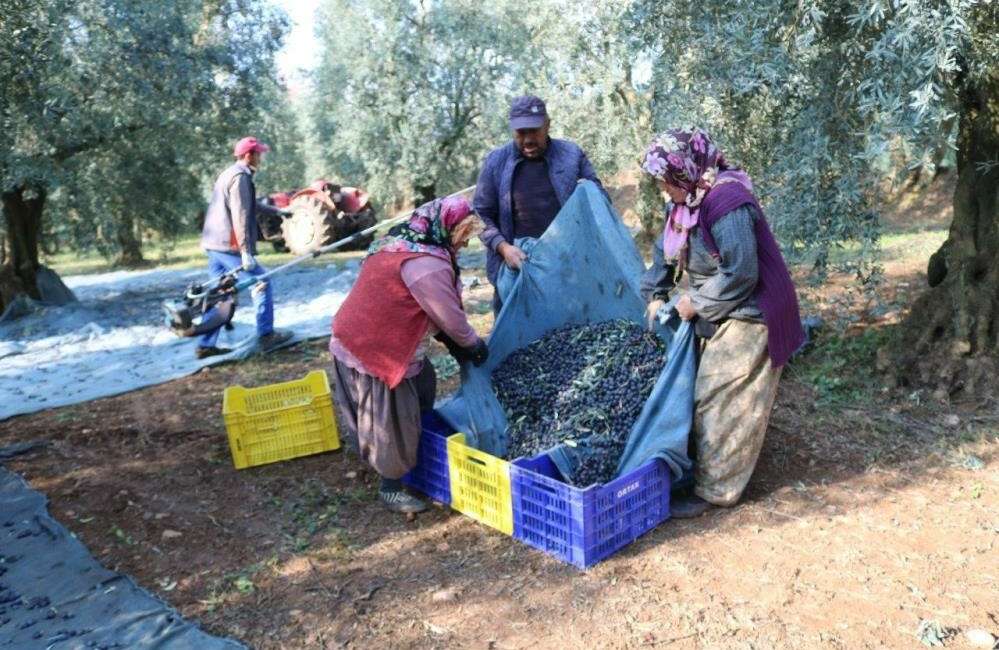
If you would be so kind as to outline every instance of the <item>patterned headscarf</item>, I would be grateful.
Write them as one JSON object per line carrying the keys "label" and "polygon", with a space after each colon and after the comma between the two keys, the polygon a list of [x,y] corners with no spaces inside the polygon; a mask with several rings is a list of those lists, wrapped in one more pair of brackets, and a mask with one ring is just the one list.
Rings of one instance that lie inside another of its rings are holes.
{"label": "patterned headscarf", "polygon": [[367,252],[369,256],[379,252],[424,253],[445,259],[454,265],[456,263],[451,238],[451,234],[454,228],[472,213],[472,208],[465,197],[450,197],[443,199],[436,199],[421,206],[415,210],[407,222],[395,226],[388,231],[387,235],[373,242]]}
{"label": "patterned headscarf", "polygon": [[719,172],[728,169],[723,155],[706,132],[700,129],[694,128],[688,130],[672,129],[656,137],[646,150],[642,160],[642,169],[651,176],[686,191],[686,199],[681,203],[675,203],[667,221],[663,243],[664,258],[672,262],[679,262],[681,268],[685,262],[689,233],[698,223],[698,209],[706,194],[716,183]]}

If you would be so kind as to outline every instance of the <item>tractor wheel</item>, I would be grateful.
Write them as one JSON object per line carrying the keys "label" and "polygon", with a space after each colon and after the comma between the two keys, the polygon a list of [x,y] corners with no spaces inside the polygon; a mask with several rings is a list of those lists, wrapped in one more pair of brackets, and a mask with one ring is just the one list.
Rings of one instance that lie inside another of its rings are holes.
{"label": "tractor wheel", "polygon": [[282,230],[284,242],[288,249],[296,255],[303,255],[313,252],[326,245],[335,241],[337,220],[334,214],[316,197],[305,195],[297,198],[290,204],[289,208],[293,213],[291,217],[286,218],[282,224]]}

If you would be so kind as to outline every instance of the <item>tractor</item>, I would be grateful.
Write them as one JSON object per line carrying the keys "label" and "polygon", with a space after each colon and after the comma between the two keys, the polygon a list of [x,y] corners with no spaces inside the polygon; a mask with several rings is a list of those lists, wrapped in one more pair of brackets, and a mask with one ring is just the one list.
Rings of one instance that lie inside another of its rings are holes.
{"label": "tractor", "polygon": [[[294,192],[282,192],[271,194],[258,200],[258,222],[263,240],[269,241],[277,252],[290,252],[296,255],[312,253],[324,246],[377,224],[375,212],[367,193],[358,188],[344,187],[327,180],[317,180],[308,187]],[[373,234],[352,242],[344,248],[348,250],[362,250],[371,244]]]}

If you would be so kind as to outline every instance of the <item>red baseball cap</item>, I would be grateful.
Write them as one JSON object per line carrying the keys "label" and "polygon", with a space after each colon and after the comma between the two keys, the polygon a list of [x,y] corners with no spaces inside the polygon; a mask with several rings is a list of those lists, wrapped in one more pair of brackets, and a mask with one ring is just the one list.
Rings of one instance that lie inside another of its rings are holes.
{"label": "red baseball cap", "polygon": [[233,150],[234,156],[238,158],[250,152],[256,152],[263,153],[269,151],[269,146],[257,140],[257,138],[250,136],[241,139],[237,142]]}

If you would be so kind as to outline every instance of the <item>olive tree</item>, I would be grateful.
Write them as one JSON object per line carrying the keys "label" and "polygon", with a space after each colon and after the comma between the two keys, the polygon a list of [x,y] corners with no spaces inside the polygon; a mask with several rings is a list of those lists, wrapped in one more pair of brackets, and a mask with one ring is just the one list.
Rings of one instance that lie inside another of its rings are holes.
{"label": "olive tree", "polygon": [[253,123],[252,132],[271,147],[260,170],[255,177],[255,183],[259,194],[281,191],[290,191],[302,187],[306,181],[306,141],[298,121],[297,108],[291,104],[283,88],[276,87],[272,94],[272,99],[263,103],[260,118]]}
{"label": "olive tree", "polygon": [[635,168],[638,157],[651,132],[650,87],[636,78],[636,69],[645,63],[644,57],[636,56],[637,41],[632,37],[628,17],[628,4],[615,0],[596,0],[583,4],[570,0],[548,0],[535,4],[526,15],[538,58],[527,67],[529,86],[546,101],[555,132],[575,141],[583,147],[597,170],[606,175]]}
{"label": "olive tree", "polygon": [[[869,250],[858,258],[869,265],[879,234],[872,198],[879,178],[868,171],[869,163],[844,149],[844,145],[860,135],[860,117],[842,110],[844,90],[835,80],[855,72],[847,54],[835,44],[819,38],[824,16],[780,0],[762,0],[744,5],[716,2],[694,5],[675,2],[656,3],[640,0],[633,5],[631,19],[654,60],[651,101],[656,131],[678,125],[701,125],[720,141],[730,161],[748,169],[757,181],[757,188],[787,254],[799,261],[808,260],[821,272],[828,264],[832,248],[851,241]],[[868,265],[855,269],[861,273],[870,271]]]}
{"label": "olive tree", "polygon": [[714,130],[735,158],[756,174],[782,242],[798,257],[809,256],[820,267],[827,263],[830,249],[850,239],[872,250],[878,239],[877,210],[885,197],[880,189],[892,148],[903,148],[915,165],[929,165],[956,119],[957,180],[950,237],[929,264],[930,291],[913,308],[911,320],[905,325],[908,362],[902,362],[903,375],[918,367],[922,379],[942,378],[953,390],[977,381],[979,388],[994,369],[999,346],[999,182],[999,24],[996,4],[976,1],[882,0],[853,4],[826,0],[687,3],[635,0],[629,20],[655,59],[653,110],[659,129],[673,122],[696,122]]}
{"label": "olive tree", "polygon": [[43,226],[68,238],[74,247],[96,247],[129,264],[141,260],[140,233],[146,228],[172,235],[190,224],[204,193],[205,178],[234,139],[258,125],[268,88],[274,88],[273,53],[279,46],[287,23],[283,14],[266,4],[247,0],[187,0],[154,4],[124,0],[24,0],[0,15],[0,37],[5,43],[5,56],[0,59],[0,115],[5,143],[0,151],[0,189],[9,254],[0,277],[0,309],[20,293],[41,298],[37,278]]}
{"label": "olive tree", "polygon": [[413,199],[418,202],[473,181],[483,154],[505,136],[505,114],[510,97],[522,89],[526,76],[523,65],[532,60],[530,34],[513,2],[482,3],[471,0],[366,0],[328,0],[321,8],[318,31],[324,50],[315,78],[313,115],[325,164],[343,183],[364,183],[380,200]]}

